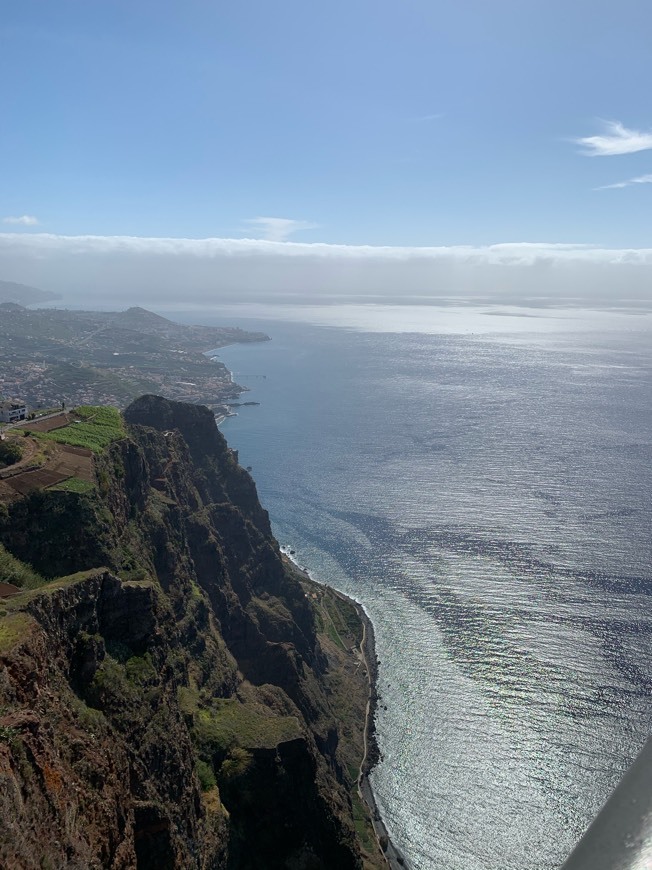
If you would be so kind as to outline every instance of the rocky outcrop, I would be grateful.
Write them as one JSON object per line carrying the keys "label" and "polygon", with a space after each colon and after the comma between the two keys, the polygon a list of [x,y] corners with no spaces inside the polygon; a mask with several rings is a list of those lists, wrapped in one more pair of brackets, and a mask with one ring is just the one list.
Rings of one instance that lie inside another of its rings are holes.
{"label": "rocky outcrop", "polygon": [[49,582],[1,603],[0,626],[0,865],[4,867],[221,868],[360,868],[379,866],[383,859],[355,836],[351,789],[364,720],[340,733],[338,697],[357,698],[364,708],[363,688],[352,665],[349,684],[339,673],[341,651],[330,650],[300,577],[285,565],[252,481],[227,446],[209,410],[146,395],[126,409],[129,436],[96,459],[97,490],[81,494],[44,491],[15,502],[0,513],[0,544]]}
{"label": "rocky outcrop", "polygon": [[22,638],[4,658],[1,688],[4,714],[0,719],[0,799],[3,803],[1,817],[0,864],[4,867],[189,867],[197,865],[198,843],[209,866],[219,866],[224,848],[219,836],[219,818],[208,824],[194,774],[194,752],[190,734],[176,700],[177,678],[168,659],[178,640],[174,619],[163,598],[152,584],[124,583],[108,571],[94,571],[37,595],[21,605],[25,624]]}

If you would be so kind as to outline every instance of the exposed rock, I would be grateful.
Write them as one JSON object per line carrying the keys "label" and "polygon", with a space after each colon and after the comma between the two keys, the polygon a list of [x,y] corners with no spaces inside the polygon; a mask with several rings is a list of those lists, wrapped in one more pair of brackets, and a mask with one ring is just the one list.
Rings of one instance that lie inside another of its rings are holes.
{"label": "exposed rock", "polygon": [[[353,771],[360,765],[366,687],[355,660],[344,674],[342,653],[318,638],[316,613],[297,574],[285,564],[251,479],[227,445],[208,409],[145,396],[126,409],[129,437],[112,445],[96,462],[97,490],[82,494],[43,491],[14,502],[0,518],[0,543],[48,579],[70,575],[3,601],[6,616],[0,616],[0,866],[94,868],[360,868],[383,866],[382,856],[373,843],[362,850],[353,822]],[[340,631],[357,631],[354,615]],[[348,718],[343,732],[338,722],[344,710]]]}

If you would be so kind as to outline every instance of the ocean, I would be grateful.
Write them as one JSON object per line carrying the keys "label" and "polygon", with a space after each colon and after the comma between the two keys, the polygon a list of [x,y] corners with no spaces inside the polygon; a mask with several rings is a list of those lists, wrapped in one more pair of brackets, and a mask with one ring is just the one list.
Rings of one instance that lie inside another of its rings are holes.
{"label": "ocean", "polygon": [[312,575],[358,599],[374,621],[380,661],[378,731],[382,760],[371,776],[378,804],[394,841],[414,870],[550,870],[559,866],[648,736],[652,719],[652,317],[646,312],[507,307],[494,305],[400,306],[365,305],[298,306],[232,306],[183,314],[183,319],[265,330],[272,342],[224,348],[218,355],[250,391],[241,400],[261,403],[241,408],[220,426],[243,465],[250,467],[280,543],[292,546]]}

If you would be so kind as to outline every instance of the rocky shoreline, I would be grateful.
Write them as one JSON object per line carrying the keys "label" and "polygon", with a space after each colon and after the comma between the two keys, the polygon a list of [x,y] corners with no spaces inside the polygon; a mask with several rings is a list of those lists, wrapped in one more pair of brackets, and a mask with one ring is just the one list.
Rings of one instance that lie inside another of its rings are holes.
{"label": "rocky shoreline", "polygon": [[361,764],[358,782],[358,791],[369,812],[375,835],[388,867],[392,870],[403,870],[410,867],[408,862],[392,842],[390,835],[380,813],[368,776],[382,758],[378,745],[375,724],[375,716],[378,703],[377,685],[379,660],[376,650],[373,623],[361,604],[353,598],[330,586],[315,579],[305,567],[298,564],[294,557],[294,552],[283,546],[282,551],[285,556],[310,582],[326,588],[337,597],[353,606],[363,626],[363,636],[360,646],[360,650],[366,669],[369,685],[369,697],[366,714],[365,731],[365,754]]}
{"label": "rocky shoreline", "polygon": [[329,587],[339,597],[349,602],[354,606],[363,625],[364,631],[361,652],[366,663],[369,682],[369,704],[367,709],[366,732],[366,754],[362,764],[358,784],[359,793],[369,810],[375,833],[390,870],[400,870],[400,868],[409,868],[409,864],[393,843],[380,813],[368,776],[381,758],[376,736],[375,715],[378,702],[377,686],[379,661],[376,651],[373,623],[360,603],[343,593]]}

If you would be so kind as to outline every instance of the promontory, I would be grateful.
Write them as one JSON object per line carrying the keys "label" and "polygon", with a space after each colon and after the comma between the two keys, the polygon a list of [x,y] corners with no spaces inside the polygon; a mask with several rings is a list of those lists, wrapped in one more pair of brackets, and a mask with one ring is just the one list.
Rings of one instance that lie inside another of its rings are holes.
{"label": "promontory", "polygon": [[147,395],[133,401],[123,414],[106,407],[73,409],[58,428],[38,432],[26,426],[8,431],[2,444],[13,443],[0,475],[0,861],[2,868],[104,868],[154,870],[169,868],[376,868],[386,865],[358,790],[369,687],[361,651],[362,625],[356,606],[306,577],[283,558],[252,480],[225,441],[209,408]]}

